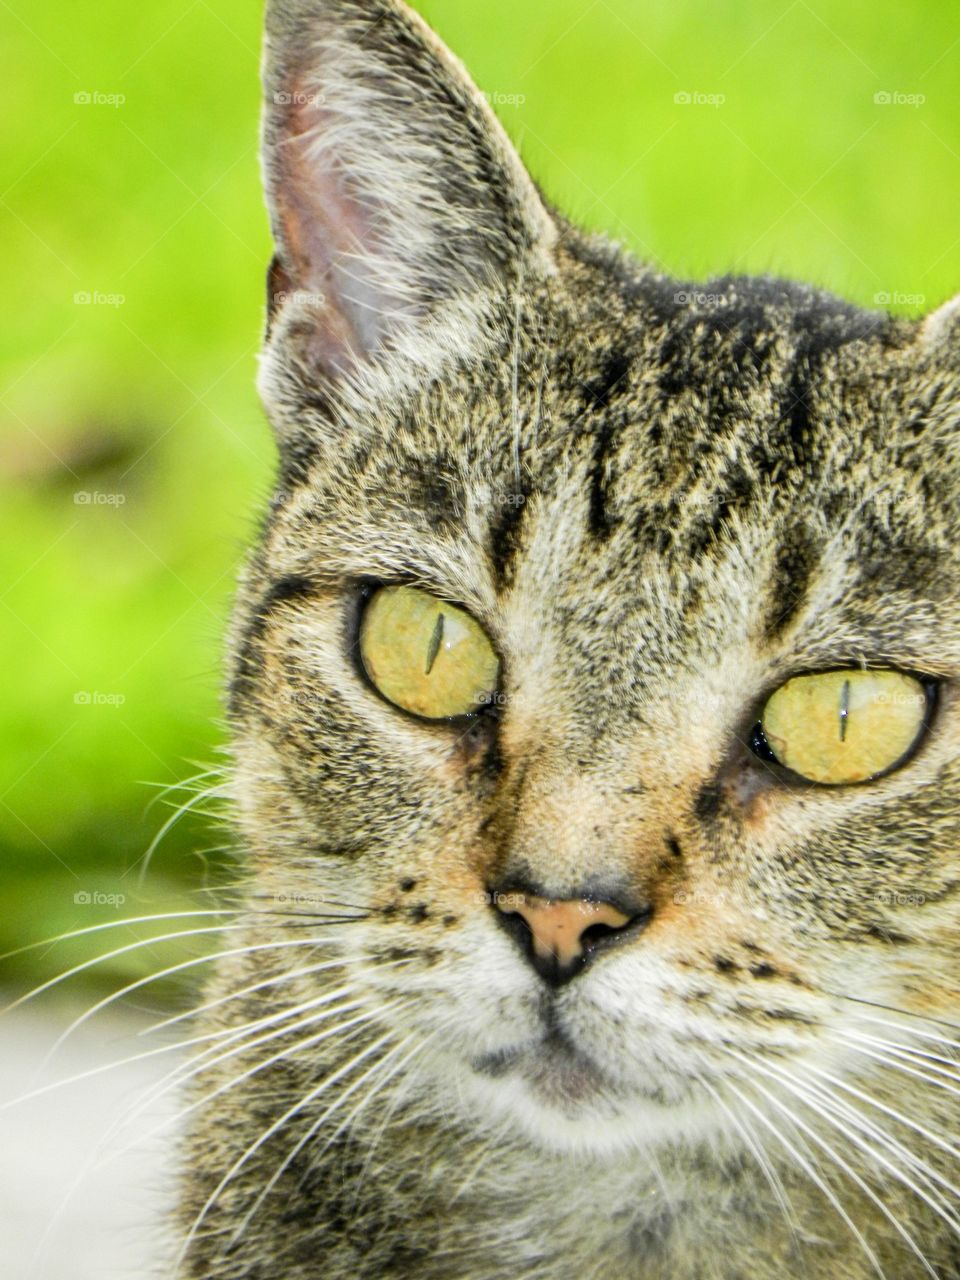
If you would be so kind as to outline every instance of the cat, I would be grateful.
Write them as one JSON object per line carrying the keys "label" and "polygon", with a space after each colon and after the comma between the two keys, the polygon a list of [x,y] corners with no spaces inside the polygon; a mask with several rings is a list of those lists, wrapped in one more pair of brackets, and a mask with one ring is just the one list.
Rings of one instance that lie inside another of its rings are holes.
{"label": "cat", "polygon": [[279,444],[276,492],[241,584],[230,641],[231,795],[251,874],[201,1017],[214,1046],[200,1058],[183,1142],[175,1273],[190,1280],[854,1280],[960,1276],[957,1107],[960,928],[960,735],[955,680],[960,668],[960,304],[950,302],[921,321],[861,309],[803,284],[733,276],[697,286],[670,279],[568,223],[540,194],[483,95],[423,21],[399,0],[269,0],[262,163],[275,246],[259,389]]}

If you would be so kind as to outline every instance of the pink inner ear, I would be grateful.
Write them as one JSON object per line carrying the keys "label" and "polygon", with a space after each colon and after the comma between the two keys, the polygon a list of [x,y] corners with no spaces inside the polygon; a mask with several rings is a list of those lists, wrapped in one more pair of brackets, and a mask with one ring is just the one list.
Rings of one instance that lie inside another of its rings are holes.
{"label": "pink inner ear", "polygon": [[378,253],[373,230],[375,210],[366,208],[360,199],[350,194],[348,173],[333,152],[317,145],[325,131],[337,128],[336,114],[324,109],[313,90],[301,83],[293,90],[282,143],[277,150],[278,171],[275,206],[280,222],[280,235],[293,289],[317,297],[315,303],[306,300],[317,326],[313,355],[326,367],[335,373],[357,364],[375,351],[384,336],[386,313],[390,306],[389,292],[374,288],[375,257]]}

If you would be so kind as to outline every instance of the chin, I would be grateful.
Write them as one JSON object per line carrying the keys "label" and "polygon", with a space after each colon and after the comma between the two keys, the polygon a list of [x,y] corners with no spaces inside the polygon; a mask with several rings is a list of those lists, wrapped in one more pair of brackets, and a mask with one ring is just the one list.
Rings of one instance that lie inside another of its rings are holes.
{"label": "chin", "polygon": [[703,1140],[718,1132],[717,1118],[709,1099],[700,1099],[675,1079],[667,1084],[616,1079],[562,1036],[549,1036],[540,1042],[473,1058],[458,1083],[461,1106],[465,1102],[472,1122],[482,1115],[484,1124],[501,1132],[507,1131],[547,1152],[604,1158]]}

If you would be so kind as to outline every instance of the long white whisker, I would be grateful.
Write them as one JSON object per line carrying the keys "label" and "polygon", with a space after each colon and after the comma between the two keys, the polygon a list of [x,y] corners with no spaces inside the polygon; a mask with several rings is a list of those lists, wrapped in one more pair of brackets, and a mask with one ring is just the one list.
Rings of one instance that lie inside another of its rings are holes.
{"label": "long white whisker", "polygon": [[[231,1239],[231,1245],[240,1240],[253,1217],[293,1161],[331,1115],[345,1103],[371,1076],[379,1074],[387,1063],[407,1046],[413,1037],[408,1036],[376,1061],[373,1066],[356,1079],[321,1115],[298,1141],[275,1171],[256,1198],[251,1208],[244,1216]],[[360,1106],[352,1112],[319,1152],[318,1157],[324,1153],[344,1128],[371,1097],[376,1095],[377,1090],[373,1090],[361,1100]],[[417,1045],[406,1061],[420,1050],[423,1045]]]}
{"label": "long white whisker", "polygon": [[908,1065],[898,1057],[892,1057],[867,1047],[862,1043],[848,1039],[846,1043],[850,1049],[867,1057],[873,1059],[905,1074],[912,1076],[947,1092],[960,1096],[960,1089],[953,1087],[943,1079],[935,1076],[931,1076]]}
{"label": "long white whisker", "polygon": [[[346,1041],[363,1030],[363,1023],[377,1020],[375,1013],[367,1013],[316,1035],[304,1038],[293,1045],[235,1077],[217,1089],[166,1120],[122,1149],[98,1160],[95,1152],[89,1157],[58,1208],[53,1221],[45,1234],[46,1239],[59,1220],[86,1176],[93,1170],[98,1170],[123,1157],[138,1146],[153,1139],[174,1123],[179,1123],[191,1111],[232,1088],[278,1061],[289,1058],[325,1039],[340,1034],[348,1027],[356,1026],[356,1030],[342,1037]],[[142,1112],[145,1104],[141,1103],[131,1115],[129,1110],[112,1125],[100,1145],[105,1145],[116,1132]],[[240,1047],[225,1057],[236,1056],[243,1052],[244,1046]],[[170,1091],[169,1087],[151,1101],[158,1101],[160,1096]]]}
{"label": "long white whisker", "polygon": [[807,1064],[809,1070],[829,1081],[833,1085],[847,1092],[888,1115],[902,1124],[912,1129],[945,1152],[955,1157],[960,1157],[960,1148],[948,1142],[925,1127],[838,1077],[820,1068]]}
{"label": "long white whisker", "polygon": [[923,1189],[915,1184],[902,1167],[894,1164],[880,1151],[863,1140],[855,1130],[841,1121],[841,1115],[855,1126],[870,1130],[877,1139],[891,1150],[897,1150],[928,1184],[931,1180],[940,1182],[956,1194],[956,1189],[936,1174],[927,1163],[906,1148],[894,1138],[880,1129],[855,1109],[840,1102],[821,1089],[805,1089],[801,1081],[781,1067],[771,1067],[768,1074],[774,1078],[778,1078],[791,1093],[809,1106],[812,1099],[819,1102],[820,1112],[834,1128],[912,1191],[932,1209],[956,1232],[960,1235],[960,1219],[949,1209],[941,1196],[935,1190],[936,1201]]}
{"label": "long white whisker", "polygon": [[960,1041],[954,1040],[932,1032],[922,1030],[913,1026],[858,1012],[856,1016],[859,1020],[877,1024],[896,1030],[900,1033],[933,1041],[947,1047],[960,1051]]}
{"label": "long white whisker", "polygon": [[263,1145],[291,1119],[372,1053],[394,1038],[394,1032],[389,1032],[322,1081],[318,1087],[311,1091],[265,1130],[258,1137],[234,1163],[216,1186],[197,1216],[190,1228],[174,1263],[174,1273],[178,1272],[187,1253],[206,1217],[226,1187]]}
{"label": "long white whisker", "polygon": [[[775,1107],[791,1117],[791,1121],[805,1133],[861,1190],[879,1210],[901,1236],[918,1259],[926,1272],[935,1280],[940,1280],[914,1239],[877,1194],[852,1166],[826,1140],[794,1113],[789,1112],[782,1101],[754,1080],[754,1087],[766,1097]],[[778,1079],[774,1074],[755,1060],[751,1060],[728,1048],[726,1052],[749,1067],[773,1079]]]}
{"label": "long white whisker", "polygon": [[[826,994],[838,999],[861,1006],[878,1009],[884,1012],[942,1026],[954,1031],[960,1032],[960,1024],[956,1023],[927,1014],[923,1014],[874,1001],[867,1000],[861,997],[855,997],[836,991],[826,990]],[[864,1017],[867,1015],[859,1014],[858,1016]]]}
{"label": "long white whisker", "polygon": [[[225,924],[162,934],[139,940],[88,960],[47,981],[14,1001],[3,1009],[0,1014],[7,1014],[62,982],[99,964],[152,944],[184,938],[242,930],[247,928],[247,924]],[[211,952],[211,959],[217,953]]]}
{"label": "long white whisker", "polygon": [[[0,1112],[21,1104],[31,1099],[115,1069],[133,1064],[164,1053],[168,1053],[213,1037],[209,1034],[161,1046],[87,1070],[60,1081],[56,1081],[0,1105]],[[246,954],[252,951],[273,950],[287,947],[315,945],[317,941],[307,938],[236,949],[236,954]],[[233,1029],[229,1028],[222,1032],[212,1033],[217,1037],[233,1034]],[[234,951],[217,953],[204,959],[217,959]]]}
{"label": "long white whisker", "polygon": [[268,978],[239,989],[151,1025],[137,1033],[141,1036],[155,1034],[187,1019],[201,1016],[206,1013],[225,1004],[269,987],[279,985],[303,976],[307,976],[334,968],[344,967],[347,962],[343,957],[316,965],[308,966]]}
{"label": "long white whisker", "polygon": [[[39,1069],[43,1070],[69,1036],[96,1014],[122,998],[141,988],[170,976],[209,962],[211,957],[205,955],[200,957],[194,957],[150,974],[131,983],[103,998],[80,1015],[62,1032],[47,1054]],[[255,950],[274,949],[277,944],[269,943],[229,949],[215,953],[218,960],[238,955],[248,954]],[[221,1035],[228,1032],[213,1033]],[[341,962],[329,962],[335,964]]]}
{"label": "long white whisker", "polygon": [[169,831],[204,801],[215,797],[227,799],[228,793],[225,789],[225,783],[221,781],[213,786],[197,792],[181,804],[176,806],[173,813],[162,825],[140,860],[140,870],[138,882],[142,887],[154,853]]}
{"label": "long white whisker", "polygon": [[[786,1139],[758,1107],[753,1104],[738,1087],[727,1081],[726,1085],[772,1134],[817,1187],[836,1211],[855,1239],[878,1276],[883,1280],[887,1280],[886,1274],[872,1249],[834,1191],[802,1153]],[[788,1118],[793,1119],[788,1112]]]}
{"label": "long white whisker", "polygon": [[725,1113],[741,1136],[760,1168],[778,1203],[795,1242],[798,1243],[796,1215],[779,1175],[759,1141],[749,1130],[745,1123],[726,1102],[709,1081],[701,1078],[701,1084]]}
{"label": "long white whisker", "polygon": [[[365,1023],[380,1021],[380,1011],[367,1009],[360,1014],[298,1041],[264,1060],[256,1063],[238,1075],[182,1108],[175,1117],[167,1120],[117,1154],[116,1158],[162,1132],[174,1121],[180,1123],[186,1116],[211,1102],[270,1066],[290,1058],[329,1039],[341,1036],[345,1043],[362,1030]],[[174,1088],[179,1088],[215,1064],[207,1063],[183,1079],[174,1081],[148,1102],[139,1104],[133,1115],[124,1118],[123,1123],[128,1123],[154,1102]],[[329,1016],[362,1006],[360,1001],[337,1008],[322,1017],[318,1016],[304,1022],[304,1026],[315,1025]],[[249,1046],[239,1045],[218,1061],[227,1061],[242,1055]],[[352,1028],[351,1034],[343,1035]]]}
{"label": "long white whisker", "polygon": [[[310,1014],[296,1023],[289,1020],[312,1009],[323,1006],[354,989],[352,984],[343,986],[316,998],[284,1010],[253,1023],[246,1023],[238,1029],[229,1029],[229,1039],[212,1046],[186,1063],[180,1064],[164,1077],[140,1102],[130,1119],[135,1119],[145,1107],[153,1104],[172,1089],[180,1087],[218,1063],[322,1020],[334,1014],[362,1006],[365,1002],[358,994],[353,1000],[336,1006],[322,1015]],[[280,1021],[284,1022],[281,1027],[267,1035],[250,1040],[244,1039],[250,1031]],[[225,1043],[232,1045],[230,1051],[210,1059],[209,1055],[221,1049]],[[408,962],[402,958],[390,964],[398,967]],[[185,1110],[184,1115],[194,1108],[195,1104]],[[243,1040],[238,1046],[236,1040]],[[392,1004],[386,1008],[396,1007]]]}
{"label": "long white whisker", "polygon": [[244,914],[240,909],[219,910],[203,909],[205,910],[163,913],[110,921],[68,932],[25,945],[0,956],[0,960],[6,960],[36,949],[53,946],[58,943],[110,929],[163,920],[235,915]]}
{"label": "long white whisker", "polygon": [[[919,1049],[875,1036],[866,1036],[847,1029],[845,1035],[861,1042],[870,1044],[880,1050],[885,1050],[916,1064],[924,1067],[960,1084],[960,1062],[931,1052],[925,1049]],[[952,1069],[944,1071],[944,1066]]]}

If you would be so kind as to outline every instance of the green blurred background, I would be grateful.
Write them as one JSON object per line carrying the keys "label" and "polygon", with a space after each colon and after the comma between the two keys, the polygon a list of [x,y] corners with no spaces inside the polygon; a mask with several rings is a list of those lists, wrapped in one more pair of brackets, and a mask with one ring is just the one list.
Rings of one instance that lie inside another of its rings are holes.
{"label": "green blurred background", "polygon": [[[188,789],[159,794],[222,760],[218,669],[233,579],[272,481],[272,445],[252,387],[269,242],[256,161],[260,5],[246,0],[184,0],[146,5],[104,0],[93,8],[57,0],[2,0],[0,263],[5,310],[0,367],[0,671],[0,953],[57,933],[136,914],[207,906],[204,890],[236,874],[206,801]],[[651,0],[424,0],[418,7],[468,64],[550,197],[578,220],[607,231],[665,270],[695,278],[732,269],[807,278],[861,303],[917,312],[960,290],[960,14],[953,0],[904,3]],[[2,961],[8,984],[39,981],[93,953],[84,941],[34,949]],[[81,977],[101,985],[146,972],[176,952],[153,948],[124,954]],[[141,885],[143,855],[179,800],[198,804],[163,837]],[[120,948],[137,935],[123,927],[104,935]]]}

